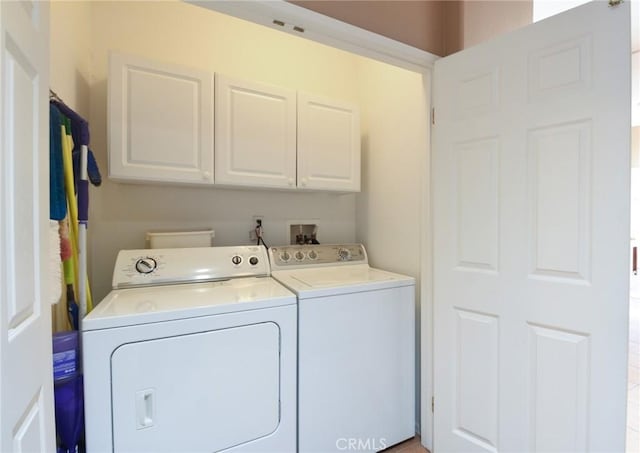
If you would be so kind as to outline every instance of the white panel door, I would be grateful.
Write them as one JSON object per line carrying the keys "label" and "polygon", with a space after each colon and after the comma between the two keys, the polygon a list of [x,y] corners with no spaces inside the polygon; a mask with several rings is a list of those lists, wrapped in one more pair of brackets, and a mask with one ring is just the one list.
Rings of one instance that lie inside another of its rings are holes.
{"label": "white panel door", "polygon": [[215,174],[216,184],[222,184],[264,187],[295,188],[296,184],[296,91],[289,89],[217,75],[216,80],[216,135]]}
{"label": "white panel door", "polygon": [[214,179],[213,104],[213,74],[195,69],[115,53],[110,55],[109,84],[109,176],[114,179],[134,181],[148,181],[195,184],[212,184]]}
{"label": "white panel door", "polygon": [[306,93],[298,92],[298,187],[305,189],[314,189],[344,191],[360,191],[360,124],[359,109],[351,103],[329,99]]}
{"label": "white panel door", "polygon": [[625,437],[626,371],[628,293],[630,85],[629,4],[612,8],[603,2],[594,2],[438,61],[435,66],[434,83],[435,122],[433,163],[435,396],[434,451],[624,451]]}
{"label": "white panel door", "polygon": [[55,451],[55,431],[53,413],[51,313],[49,289],[50,258],[48,253],[49,195],[49,123],[48,118],[49,48],[49,14],[47,2],[22,1],[18,2],[0,2],[0,287],[0,452],[36,452]]}

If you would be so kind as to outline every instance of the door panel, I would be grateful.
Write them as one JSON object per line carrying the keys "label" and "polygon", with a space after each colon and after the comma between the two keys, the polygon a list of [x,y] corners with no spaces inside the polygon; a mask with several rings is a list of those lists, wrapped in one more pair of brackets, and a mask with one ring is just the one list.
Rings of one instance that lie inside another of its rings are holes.
{"label": "door panel", "polygon": [[0,2],[0,214],[0,377],[0,451],[55,451],[55,433],[53,415],[51,332],[48,279],[49,270],[48,251],[48,209],[49,185],[47,89],[48,83],[48,4],[44,2]]}
{"label": "door panel", "polygon": [[[34,121],[43,121],[39,116],[37,98],[38,94],[37,71],[10,36],[6,36],[4,54],[6,90],[14,95],[5,100],[5,117],[10,126],[5,137],[7,148],[15,150],[16,154],[9,154],[6,161],[8,173],[5,174],[8,194],[10,198],[7,203],[9,210],[15,212],[23,207],[32,205],[34,198],[34,181],[38,179],[37,168],[33,161],[38,158],[38,130],[34,126]],[[7,289],[9,293],[8,306],[8,323],[10,337],[20,326],[24,328],[37,312],[39,307],[35,302],[35,289],[33,283],[27,279],[15,279],[20,275],[26,275],[35,269],[38,256],[34,254],[34,234],[35,212],[26,209],[24,215],[9,216],[6,233],[10,246],[8,255],[7,271],[8,275]],[[10,245],[22,243],[24,250]],[[28,150],[24,156],[20,155],[20,150]]]}
{"label": "door panel", "polygon": [[109,176],[114,179],[138,181],[153,181],[208,185],[214,182],[214,144],[213,140],[214,102],[213,73],[124,54],[112,53],[110,57],[109,70]]}
{"label": "door panel", "polygon": [[438,61],[435,66],[434,85],[435,118],[433,155],[435,395],[435,451],[624,451],[625,432],[627,319],[628,315],[629,164],[630,32],[628,3],[612,9],[602,2],[594,2]]}
{"label": "door panel", "polygon": [[457,395],[456,405],[458,409],[456,424],[459,435],[490,450],[497,446],[498,436],[498,334],[499,326],[497,317],[463,310],[456,310],[456,329],[458,333],[458,345],[456,360],[456,366],[458,370]]}
{"label": "door panel", "polygon": [[216,80],[216,134],[215,139],[216,183],[261,187],[296,188],[296,94],[294,90],[217,75]]}
{"label": "door panel", "polygon": [[455,151],[457,155],[457,176],[456,180],[459,204],[458,209],[457,240],[458,266],[470,270],[497,271],[498,267],[498,169],[498,162],[499,144],[494,138],[463,143],[457,146]]}
{"label": "door panel", "polygon": [[568,332],[557,329],[528,324],[529,333],[530,401],[530,429],[531,435],[529,448],[533,451],[587,451],[588,417],[587,404],[588,400],[589,350],[589,340],[587,336]]}
{"label": "door panel", "polygon": [[591,133],[592,125],[590,121],[580,121],[573,123],[553,126],[529,131],[527,139],[528,157],[528,185],[531,225],[530,250],[529,254],[532,258],[531,267],[531,276],[547,276],[587,282],[591,265],[589,249],[590,239],[590,198],[589,193],[591,169]]}
{"label": "door panel", "polygon": [[111,356],[111,367],[113,414],[113,435],[115,451],[184,451],[195,452],[218,451],[268,436],[276,430],[280,422],[280,328],[272,321],[257,324],[124,344],[116,349]]}
{"label": "door panel", "polygon": [[359,109],[351,103],[329,99],[306,93],[298,92],[298,186],[302,188],[343,191],[360,191],[360,120]]}

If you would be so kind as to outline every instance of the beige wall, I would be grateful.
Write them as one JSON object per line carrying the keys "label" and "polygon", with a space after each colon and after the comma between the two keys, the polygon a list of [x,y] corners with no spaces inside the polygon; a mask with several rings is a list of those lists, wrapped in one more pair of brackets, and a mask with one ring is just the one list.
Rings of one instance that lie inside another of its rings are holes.
{"label": "beige wall", "polygon": [[422,75],[369,59],[362,59],[358,68],[362,131],[362,193],[357,195],[356,237],[368,245],[369,257],[373,265],[417,277],[420,260],[421,210],[422,188],[427,178],[423,171],[424,162],[427,157],[428,127],[427,94],[423,85]]}
{"label": "beige wall", "polygon": [[68,105],[72,106],[80,114],[88,118],[89,113],[90,57],[91,36],[90,31],[90,2],[70,2],[57,0],[50,3],[50,33],[52,38],[50,42],[50,65],[52,69],[50,73],[50,86]]}
{"label": "beige wall", "polygon": [[[74,16],[86,18],[86,8],[89,3],[89,19],[84,22],[90,31],[90,38],[79,33],[73,37],[84,43],[89,42],[91,63],[89,116],[92,138],[91,145],[104,177],[103,187],[90,189],[89,253],[91,282],[96,300],[100,300],[110,289],[114,260],[119,249],[144,248],[144,232],[151,229],[174,229],[212,227],[216,232],[215,245],[248,244],[253,215],[263,215],[265,220],[265,239],[269,245],[287,243],[287,221],[314,219],[320,225],[319,238],[322,242],[355,241],[355,194],[291,193],[261,190],[243,190],[115,183],[107,179],[107,75],[109,50],[115,50],[164,61],[304,90],[328,96],[357,102],[356,57],[347,53],[180,2],[166,2],[73,2],[64,5],[64,12],[52,18],[52,53],[63,54],[69,41],[59,39]],[[60,80],[74,73],[73,62],[62,65],[52,59],[52,80]],[[61,90],[66,102],[82,111],[87,98],[78,96],[75,102],[71,94]],[[71,92],[84,82],[72,78],[64,82]],[[79,57],[75,63],[81,68],[85,59]]]}
{"label": "beige wall", "polygon": [[463,3],[458,0],[453,1],[448,1],[444,2],[443,21],[443,26],[445,27],[444,36],[444,41],[443,56],[449,55],[463,49],[464,39],[464,32],[462,18]]}
{"label": "beige wall", "polygon": [[462,2],[461,15],[461,23],[463,39],[463,48],[467,48],[499,35],[527,25],[532,23],[533,5],[532,1],[508,0],[501,1],[467,0]]}
{"label": "beige wall", "polygon": [[[429,103],[427,87],[422,75],[372,60],[362,59],[358,66],[360,103],[362,111],[362,158],[363,190],[356,198],[356,239],[366,245],[371,265],[415,277],[418,284],[416,290],[416,363],[420,363],[420,295],[422,236],[425,227],[422,223],[422,210],[428,179],[426,163],[428,158],[428,142]],[[420,367],[416,371],[416,411],[418,423],[420,418]]]}

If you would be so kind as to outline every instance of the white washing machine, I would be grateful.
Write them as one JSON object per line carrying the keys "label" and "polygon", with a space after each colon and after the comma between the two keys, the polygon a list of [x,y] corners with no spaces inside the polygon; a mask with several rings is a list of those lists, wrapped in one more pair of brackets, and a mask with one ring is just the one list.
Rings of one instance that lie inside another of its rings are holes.
{"label": "white washing machine", "polygon": [[415,436],[415,282],[413,278],[368,267],[367,253],[362,245],[314,245],[274,247],[269,250],[273,277],[293,291],[298,296],[298,447],[300,452],[322,452],[352,450],[380,450]]}
{"label": "white washing machine", "polygon": [[296,450],[296,297],[269,276],[268,256],[263,246],[133,250],[119,252],[115,266],[112,291],[82,322],[87,452],[292,452]]}

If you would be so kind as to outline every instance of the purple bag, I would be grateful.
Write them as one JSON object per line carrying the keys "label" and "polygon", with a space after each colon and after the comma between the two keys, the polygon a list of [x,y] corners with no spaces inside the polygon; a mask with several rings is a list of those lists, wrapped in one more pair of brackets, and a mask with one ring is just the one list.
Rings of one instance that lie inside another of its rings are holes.
{"label": "purple bag", "polygon": [[83,432],[84,424],[83,391],[83,377],[80,371],[80,354],[77,331],[57,333],[53,335],[53,353],[54,387],[56,430],[58,438],[58,453],[74,453],[78,451],[78,446]]}

